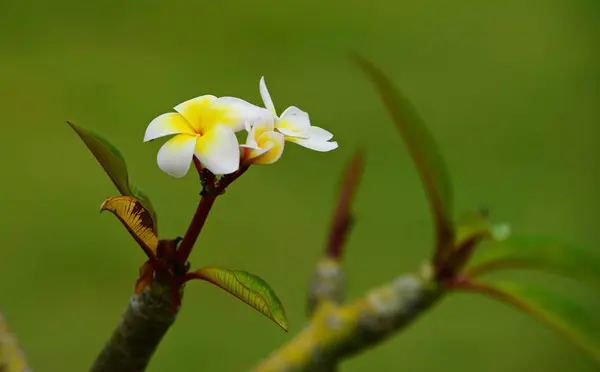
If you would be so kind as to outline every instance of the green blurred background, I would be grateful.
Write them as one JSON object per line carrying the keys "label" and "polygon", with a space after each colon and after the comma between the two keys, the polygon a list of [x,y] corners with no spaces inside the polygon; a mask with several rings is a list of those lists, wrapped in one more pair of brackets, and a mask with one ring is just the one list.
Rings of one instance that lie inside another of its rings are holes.
{"label": "green blurred background", "polygon": [[[4,1],[0,7],[0,106],[3,120],[2,183],[0,190],[2,246],[0,260],[0,306],[18,336],[34,369],[41,371],[86,371],[124,310],[144,254],[114,217],[97,213],[103,199],[118,194],[98,164],[64,121],[68,119],[104,135],[123,151],[136,183],[147,191],[157,208],[164,238],[183,234],[197,202],[198,183],[194,175],[174,180],[159,170],[154,159],[162,141],[144,145],[141,138],[150,120],[188,98],[207,93],[238,96],[259,104],[258,80],[264,74],[278,110],[294,104],[309,112],[313,123],[333,131],[341,147],[324,155],[289,144],[283,158],[273,166],[257,167],[240,179],[218,202],[192,256],[192,265],[213,264],[252,271],[271,283],[286,306],[291,327],[288,335],[261,315],[217,289],[199,281],[189,284],[181,315],[155,355],[149,371],[240,371],[249,369],[303,327],[307,281],[323,248],[341,170],[359,145],[368,148],[366,174],[356,202],[358,221],[350,242],[346,262],[350,298],[417,265],[430,255],[432,225],[419,179],[401,141],[368,81],[346,57],[347,50],[359,50],[387,71],[410,97],[432,129],[448,162],[456,188],[456,210],[487,206],[495,221],[510,221],[516,233],[551,233],[598,251],[598,175],[600,99],[600,5],[594,0],[420,1],[363,0],[330,1],[116,1]],[[342,371],[595,371],[598,367],[580,350],[527,316],[481,296],[453,295],[418,322],[383,345],[343,363]],[[543,275],[505,274],[562,289],[599,312],[595,293]]]}

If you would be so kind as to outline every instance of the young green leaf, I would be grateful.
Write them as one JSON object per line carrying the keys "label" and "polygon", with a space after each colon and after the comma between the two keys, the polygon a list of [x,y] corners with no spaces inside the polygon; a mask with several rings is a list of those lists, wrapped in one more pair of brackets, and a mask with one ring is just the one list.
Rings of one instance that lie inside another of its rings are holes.
{"label": "young green leaf", "polygon": [[94,156],[103,168],[121,194],[134,197],[141,202],[151,215],[154,221],[153,225],[156,233],[157,225],[157,217],[154,209],[147,195],[137,187],[130,182],[126,163],[120,151],[102,137],[71,122],[67,121],[69,125],[77,134]]}
{"label": "young green leaf", "polygon": [[492,227],[487,217],[487,213],[483,211],[474,210],[470,210],[461,214],[456,221],[454,242],[451,253],[437,269],[438,278],[444,280],[455,277],[456,273],[462,269],[473,253],[481,241],[492,238]]}
{"label": "young green leaf", "polygon": [[140,201],[130,196],[119,196],[106,199],[101,206],[101,211],[109,211],[115,215],[122,223],[126,228],[130,234],[142,248],[149,258],[155,258],[158,245],[158,238],[155,233],[154,221],[149,211],[142,205]]}
{"label": "young green leaf", "polygon": [[414,107],[398,88],[394,86],[386,75],[369,61],[360,55],[353,55],[354,59],[376,88],[385,106],[401,135],[409,152],[415,163],[429,200],[435,224],[437,241],[436,245],[435,262],[438,266],[451,251],[454,238],[453,215],[453,194],[452,187],[446,166],[433,137]]}
{"label": "young green leaf", "polygon": [[454,245],[452,253],[445,262],[443,266],[439,268],[438,273],[439,277],[444,278],[454,277],[457,271],[460,271],[468,261],[474,251],[480,244],[483,240],[493,240],[498,241],[505,240],[510,234],[510,227],[506,224],[494,225],[488,220],[486,212],[473,210],[462,213],[456,221],[456,232]]}
{"label": "young green leaf", "polygon": [[201,279],[220,287],[260,312],[272,320],[281,327],[284,331],[288,330],[286,314],[283,306],[276,294],[266,282],[259,277],[244,271],[236,271],[224,268],[216,267],[204,267],[192,273],[187,274],[187,279]]}
{"label": "young green leaf", "polygon": [[477,241],[482,239],[491,237],[490,230],[491,232],[491,224],[484,212],[477,210],[470,210],[462,213],[459,217],[456,222],[455,248],[459,248],[470,241]]}
{"label": "young green leaf", "polygon": [[533,286],[515,283],[488,283],[471,281],[460,285],[456,288],[481,293],[502,301],[530,314],[550,327],[562,334],[589,353],[596,361],[600,364],[600,324],[597,317],[593,317],[589,312],[575,302],[552,292]]}
{"label": "young green leaf", "polygon": [[506,240],[479,247],[466,267],[464,275],[470,277],[476,277],[495,270],[505,268],[538,268],[554,272],[568,277],[586,279],[600,283],[600,258],[581,248],[563,242],[558,239],[549,237],[537,237],[515,236]]}

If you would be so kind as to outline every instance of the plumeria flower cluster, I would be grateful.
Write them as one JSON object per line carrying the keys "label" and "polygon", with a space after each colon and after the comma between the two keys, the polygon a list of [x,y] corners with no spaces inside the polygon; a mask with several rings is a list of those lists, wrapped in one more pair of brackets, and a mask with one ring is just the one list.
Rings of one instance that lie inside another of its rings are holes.
{"label": "plumeria flower cluster", "polygon": [[[260,164],[271,164],[280,159],[284,149],[285,142],[292,142],[309,149],[325,152],[338,148],[337,142],[330,141],[334,135],[322,128],[312,126],[308,114],[294,106],[290,106],[278,117],[263,76],[259,82],[260,92],[264,107],[260,107],[235,97],[216,97],[212,95],[204,95],[186,101],[174,107],[175,112],[165,113],[152,120],[145,131],[144,142],[166,136],[173,135],[160,149],[157,156],[158,167],[169,175],[179,178],[187,174],[194,157],[208,170],[216,175],[225,175],[235,173],[241,165]],[[239,145],[236,133],[245,130],[247,134],[246,143]]]}
{"label": "plumeria flower cluster", "polygon": [[[186,176],[193,162],[198,173],[202,186],[197,208],[184,235],[173,239],[159,239],[157,214],[147,195],[131,182],[125,160],[117,149],[104,139],[70,122],[69,124],[104,168],[121,195],[107,199],[101,206],[101,211],[109,211],[117,217],[144,252],[147,259],[141,267],[135,289],[136,295],[156,284],[161,297],[169,293],[171,310],[176,312],[181,303],[184,284],[192,280],[203,280],[222,288],[274,321],[286,331],[287,322],[283,306],[275,293],[264,280],[249,272],[214,266],[205,266],[193,271],[188,259],[209,215],[215,200],[253,164],[271,164],[280,159],[287,141],[318,151],[330,151],[338,147],[337,143],[330,141],[333,135],[323,129],[311,126],[308,114],[295,107],[289,107],[278,117],[263,78],[260,79],[260,93],[263,99],[264,108],[238,98],[203,95],[186,101],[174,107],[174,111],[158,115],[147,127],[143,141],[150,141],[162,137],[171,136],[158,151],[157,160],[160,169],[172,176],[179,178]],[[239,144],[237,136],[239,132],[246,132],[245,143]]]}

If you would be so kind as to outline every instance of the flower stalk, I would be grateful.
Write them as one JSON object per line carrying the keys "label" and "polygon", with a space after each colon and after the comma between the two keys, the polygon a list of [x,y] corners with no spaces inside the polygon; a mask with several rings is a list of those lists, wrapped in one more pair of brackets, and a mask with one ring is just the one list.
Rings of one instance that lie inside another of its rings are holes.
{"label": "flower stalk", "polygon": [[177,260],[185,265],[201,231],[205,224],[209,214],[218,196],[224,193],[227,187],[245,173],[250,166],[242,166],[235,172],[229,175],[225,175],[218,181],[216,176],[206,168],[204,168],[198,159],[194,157],[194,164],[197,170],[203,187],[197,209],[177,251]]}
{"label": "flower stalk", "polygon": [[180,262],[187,262],[188,258],[207,219],[210,211],[216,200],[216,196],[212,195],[203,195],[199,201],[198,206],[190,224],[177,251],[177,257]]}

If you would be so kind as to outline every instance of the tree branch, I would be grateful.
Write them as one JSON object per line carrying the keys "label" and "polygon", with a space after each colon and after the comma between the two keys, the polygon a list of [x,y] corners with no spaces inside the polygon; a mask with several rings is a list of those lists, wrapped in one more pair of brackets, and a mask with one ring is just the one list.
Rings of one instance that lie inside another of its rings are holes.
{"label": "tree branch", "polygon": [[11,332],[10,331],[6,322],[2,314],[0,312],[0,372],[31,372],[31,371],[24,354],[18,343],[16,335]]}
{"label": "tree branch", "polygon": [[320,305],[329,302],[335,304],[339,304],[343,302],[345,294],[345,279],[341,264],[338,260],[328,257],[323,257],[318,262],[309,287],[308,300],[308,306],[307,310],[310,317]]}
{"label": "tree branch", "polygon": [[324,257],[319,260],[309,287],[308,300],[308,315],[312,315],[320,304],[330,301],[336,304],[342,303],[345,295],[345,281],[341,263],[347,238],[350,232],[353,220],[351,209],[352,203],[362,175],[364,159],[364,151],[357,151],[348,165],[342,178],[335,210],[333,215]]}
{"label": "tree branch", "polygon": [[350,230],[352,218],[351,206],[362,172],[363,156],[361,152],[357,152],[347,168],[341,185],[324,257],[319,260],[309,288],[308,303],[308,311],[311,319],[308,325],[295,338],[268,357],[253,371],[258,372],[300,371],[307,372],[334,372],[340,361],[383,341],[413,321],[441,297],[443,290],[436,280],[435,271],[431,265],[424,265],[417,273],[400,276],[390,283],[372,290],[359,299],[342,306],[345,286],[341,262],[344,251],[344,245]]}
{"label": "tree branch", "polygon": [[155,280],[141,292],[131,297],[127,308],[111,337],[102,350],[91,368],[91,372],[131,372],[144,371],[160,342],[176,318],[176,313],[172,310],[170,286]]}
{"label": "tree branch", "polygon": [[333,371],[340,361],[380,343],[409,324],[433,305],[443,295],[443,290],[435,280],[433,267],[426,265],[418,272],[401,276],[386,285],[372,290],[357,300],[339,307],[332,302],[321,304],[309,323],[295,338],[275,352],[254,369],[255,372],[278,372],[282,371],[307,372],[318,372]]}

